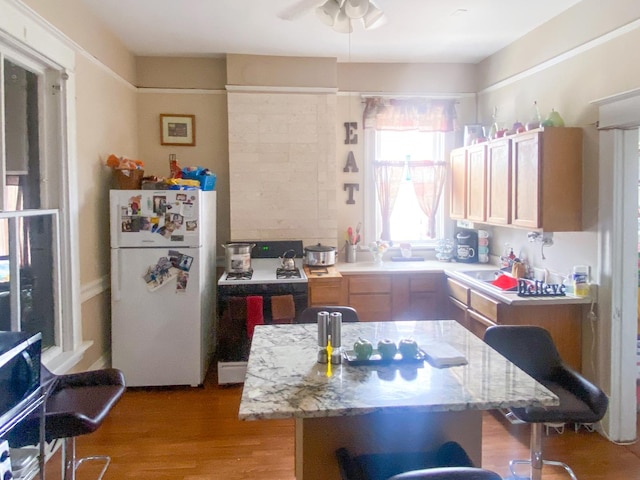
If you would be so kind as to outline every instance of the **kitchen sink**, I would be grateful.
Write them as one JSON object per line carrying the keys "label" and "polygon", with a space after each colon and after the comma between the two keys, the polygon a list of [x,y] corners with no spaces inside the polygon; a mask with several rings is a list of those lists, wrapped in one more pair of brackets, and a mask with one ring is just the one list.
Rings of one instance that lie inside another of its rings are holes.
{"label": "kitchen sink", "polygon": [[491,282],[495,280],[498,276],[504,272],[497,270],[480,270],[482,271],[474,270],[469,271],[459,271],[458,273],[469,277],[474,280],[486,282]]}

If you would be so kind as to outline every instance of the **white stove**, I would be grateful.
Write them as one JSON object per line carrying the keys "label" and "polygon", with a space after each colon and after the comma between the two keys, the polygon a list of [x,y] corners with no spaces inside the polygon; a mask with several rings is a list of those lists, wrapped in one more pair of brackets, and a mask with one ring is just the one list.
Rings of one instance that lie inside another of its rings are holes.
{"label": "white stove", "polygon": [[[295,309],[295,322],[308,304],[308,280],[303,268],[303,250],[302,241],[270,241],[264,242],[252,241],[246,242],[242,243],[256,243],[251,253],[251,271],[240,274],[223,273],[218,280],[218,324],[220,328],[218,338],[218,384],[243,383],[250,345],[245,324],[246,320],[239,318],[244,311],[243,306],[246,297],[262,297],[262,312],[265,324],[273,323],[272,316],[272,298],[278,296],[291,296]],[[282,271],[282,259],[285,254],[289,258],[294,258],[295,269]]]}
{"label": "white stove", "polygon": [[280,258],[251,258],[251,272],[240,274],[224,272],[218,280],[218,285],[257,284],[303,283],[307,283],[308,279],[304,271],[302,258],[294,258],[296,269],[289,271],[281,271],[281,262]]}

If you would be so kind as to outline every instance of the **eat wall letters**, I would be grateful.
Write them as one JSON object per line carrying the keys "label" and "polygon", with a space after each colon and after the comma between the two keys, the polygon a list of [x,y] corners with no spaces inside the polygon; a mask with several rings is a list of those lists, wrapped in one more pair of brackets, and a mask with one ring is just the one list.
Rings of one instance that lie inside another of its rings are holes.
{"label": "eat wall letters", "polygon": [[346,134],[344,144],[358,144],[358,136],[356,132],[357,130],[357,122],[346,122],[344,123]]}
{"label": "eat wall letters", "polygon": [[359,191],[359,184],[355,183],[345,183],[344,186],[344,191],[348,191],[348,198],[346,202],[346,204],[355,204],[354,193],[354,191]]}

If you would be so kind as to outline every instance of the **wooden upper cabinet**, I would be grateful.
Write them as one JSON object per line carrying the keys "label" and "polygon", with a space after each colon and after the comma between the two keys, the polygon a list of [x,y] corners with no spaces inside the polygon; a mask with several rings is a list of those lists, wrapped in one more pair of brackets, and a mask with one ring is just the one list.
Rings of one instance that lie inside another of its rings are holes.
{"label": "wooden upper cabinet", "polygon": [[455,219],[466,219],[467,211],[466,212],[467,202],[467,150],[464,148],[459,148],[452,151],[450,157],[451,184],[450,197],[450,218]]}
{"label": "wooden upper cabinet", "polygon": [[484,143],[453,150],[451,154],[451,218],[495,225],[505,225],[529,229],[541,229],[549,232],[580,231],[582,227],[582,129],[574,127],[551,127],[522,133]]}
{"label": "wooden upper cabinet", "polygon": [[541,165],[540,156],[541,152],[540,145],[540,133],[523,135],[513,140],[513,163],[512,178],[513,184],[512,209],[512,223],[517,226],[535,229],[541,227],[541,222],[539,211],[541,196],[539,169]]}
{"label": "wooden upper cabinet", "polygon": [[507,138],[502,138],[488,143],[487,152],[487,222],[492,224],[503,225],[508,225],[511,221],[511,141]]}
{"label": "wooden upper cabinet", "polygon": [[512,140],[512,215],[511,224],[520,227],[550,231],[580,231],[582,227],[582,130],[578,128],[556,128],[552,127],[515,136]]}
{"label": "wooden upper cabinet", "polygon": [[486,142],[468,147],[467,166],[467,219],[471,221],[482,222],[486,222],[486,169],[487,147]]}

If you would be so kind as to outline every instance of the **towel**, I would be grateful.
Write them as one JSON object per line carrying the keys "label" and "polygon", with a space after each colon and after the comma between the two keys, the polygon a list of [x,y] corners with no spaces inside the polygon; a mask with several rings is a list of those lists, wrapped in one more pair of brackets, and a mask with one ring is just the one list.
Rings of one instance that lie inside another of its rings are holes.
{"label": "towel", "polygon": [[223,308],[218,329],[218,335],[219,359],[227,361],[240,361],[244,353],[246,314],[246,302],[244,297],[230,297]]}
{"label": "towel", "polygon": [[248,338],[251,339],[256,325],[264,324],[263,307],[263,296],[246,296],[246,329]]}
{"label": "towel", "polygon": [[294,299],[292,295],[283,295],[279,296],[271,296],[272,323],[277,324],[284,324],[293,323],[296,315]]}
{"label": "towel", "polygon": [[436,344],[434,343],[424,347],[423,348],[427,361],[433,366],[437,368],[442,368],[454,366],[465,365],[468,363],[466,357],[456,349],[447,343],[440,343]]}

